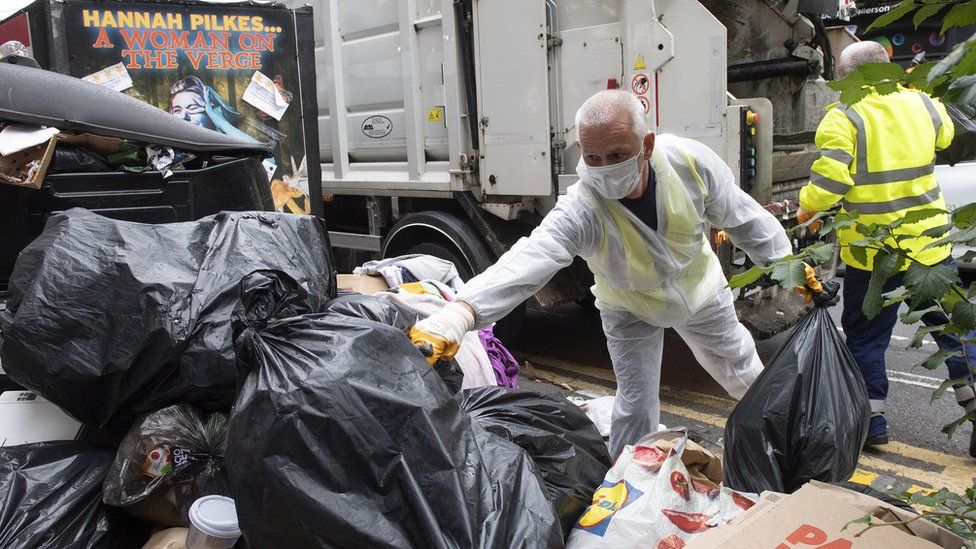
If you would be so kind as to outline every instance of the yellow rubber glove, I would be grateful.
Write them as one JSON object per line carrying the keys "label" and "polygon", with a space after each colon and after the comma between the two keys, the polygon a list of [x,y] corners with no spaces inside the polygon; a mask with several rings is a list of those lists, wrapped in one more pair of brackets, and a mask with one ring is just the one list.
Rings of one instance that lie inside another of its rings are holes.
{"label": "yellow rubber glove", "polygon": [[817,277],[815,270],[811,266],[807,265],[805,267],[805,285],[796,285],[795,291],[804,296],[804,304],[808,304],[813,301],[814,295],[823,292],[823,286],[821,282]]}
{"label": "yellow rubber glove", "polygon": [[[801,225],[809,222],[818,212],[810,212],[800,209],[797,213],[797,220]],[[818,219],[810,223],[806,228],[807,231],[813,233],[819,232],[822,226],[822,222]]]}
{"label": "yellow rubber glove", "polygon": [[451,360],[456,354],[460,347],[458,343],[451,342],[444,338],[426,332],[415,326],[409,330],[408,335],[410,340],[422,353],[431,367],[435,366],[438,361],[443,360]]}
{"label": "yellow rubber glove", "polygon": [[452,359],[459,350],[461,340],[466,333],[474,328],[475,324],[474,316],[468,307],[457,302],[453,302],[448,304],[436,313],[418,322],[408,333],[409,340],[420,350],[432,367],[439,361]]}

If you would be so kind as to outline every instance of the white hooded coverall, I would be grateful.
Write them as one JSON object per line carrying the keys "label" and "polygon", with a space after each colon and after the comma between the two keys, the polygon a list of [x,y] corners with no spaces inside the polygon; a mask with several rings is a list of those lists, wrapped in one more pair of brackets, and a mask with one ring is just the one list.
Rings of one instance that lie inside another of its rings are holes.
{"label": "white hooded coverall", "polygon": [[470,280],[456,297],[472,306],[478,329],[500,319],[541,288],[561,269],[570,265],[576,255],[585,259],[595,278],[594,291],[618,385],[611,422],[610,451],[614,457],[628,444],[657,429],[659,422],[659,386],[664,328],[673,327],[685,341],[704,368],[735,398],[741,398],[762,369],[751,334],[738,321],[733,305],[733,296],[708,239],[708,225],[725,230],[733,244],[745,251],[756,264],[767,264],[793,252],[782,225],[735,184],[733,172],[711,149],[695,141],[668,135],[658,135],[649,162],[656,178],[657,230],[651,229],[618,201],[606,199],[589,187],[585,178],[570,187],[530,236],[522,238],[488,270]]}

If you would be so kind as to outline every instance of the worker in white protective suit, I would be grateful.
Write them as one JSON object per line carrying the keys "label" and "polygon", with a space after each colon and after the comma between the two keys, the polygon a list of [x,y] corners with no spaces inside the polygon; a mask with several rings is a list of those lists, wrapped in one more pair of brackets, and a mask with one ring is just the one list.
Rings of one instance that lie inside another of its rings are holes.
{"label": "worker in white protective suit", "polygon": [[703,367],[736,399],[741,398],[762,370],[752,336],[736,317],[732,294],[707,237],[710,225],[721,229],[758,264],[767,264],[793,252],[782,224],[735,184],[733,172],[712,150],[697,141],[649,132],[642,105],[629,93],[610,89],[590,97],[577,112],[578,142],[582,156],[577,168],[579,178],[530,236],[521,239],[492,266],[468,282],[453,303],[415,325],[408,335],[432,363],[452,356],[465,332],[496,322],[545,285],[561,269],[570,265],[576,255],[584,259],[595,276],[594,292],[618,385],[612,416],[610,440],[611,455],[617,456],[623,447],[656,430],[659,424],[659,387],[664,329],[672,326],[685,341]]}

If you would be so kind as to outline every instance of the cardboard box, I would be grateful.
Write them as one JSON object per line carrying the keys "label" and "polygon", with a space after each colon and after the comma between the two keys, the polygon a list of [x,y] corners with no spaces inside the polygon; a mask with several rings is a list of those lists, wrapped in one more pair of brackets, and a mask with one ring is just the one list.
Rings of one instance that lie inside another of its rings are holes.
{"label": "cardboard box", "polygon": [[339,274],[337,277],[337,285],[338,289],[354,292],[367,295],[372,295],[381,291],[390,289],[384,278],[380,276],[357,275],[351,274]]}
{"label": "cardboard box", "polygon": [[879,523],[911,519],[914,515],[869,496],[827,484],[813,481],[791,495],[763,495],[757,505],[725,526],[712,529],[688,542],[686,549],[753,549],[760,547],[783,549],[819,548],[824,549],[922,549],[945,548],[958,549],[964,546],[964,541],[947,530],[925,520],[918,520],[903,526],[885,526],[872,529],[859,536],[865,525],[856,524],[844,529],[845,524],[871,513]]}
{"label": "cardboard box", "polygon": [[[120,139],[89,134],[67,134],[61,133],[51,138],[47,143],[33,147],[5,156],[0,156],[0,183],[5,183],[37,189],[41,188],[54,154],[56,147],[61,143],[83,146],[96,153],[103,156],[108,156],[119,151],[125,141]],[[37,163],[32,167],[33,162]]]}
{"label": "cardboard box", "polygon": [[82,424],[69,416],[58,407],[30,390],[0,392],[0,446],[11,446],[29,443],[56,440],[74,440],[82,430]]}

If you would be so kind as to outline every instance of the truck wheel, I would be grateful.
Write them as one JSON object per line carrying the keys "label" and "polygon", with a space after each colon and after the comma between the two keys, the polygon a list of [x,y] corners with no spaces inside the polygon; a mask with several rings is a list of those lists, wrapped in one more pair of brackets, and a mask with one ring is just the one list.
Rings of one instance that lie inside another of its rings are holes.
{"label": "truck wheel", "polygon": [[[463,257],[456,248],[436,242],[423,242],[409,249],[408,254],[423,254],[432,256],[452,262],[455,266],[461,279],[465,281],[470,280],[475,274],[472,268]],[[496,337],[507,345],[516,341],[523,325],[525,316],[526,304],[522,303],[508,315],[496,323],[493,331]]]}

